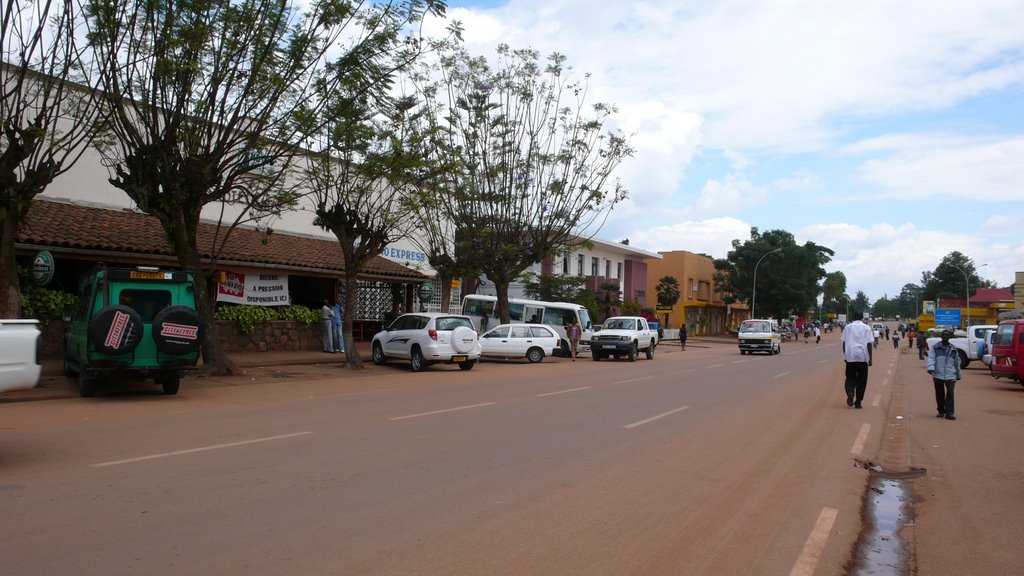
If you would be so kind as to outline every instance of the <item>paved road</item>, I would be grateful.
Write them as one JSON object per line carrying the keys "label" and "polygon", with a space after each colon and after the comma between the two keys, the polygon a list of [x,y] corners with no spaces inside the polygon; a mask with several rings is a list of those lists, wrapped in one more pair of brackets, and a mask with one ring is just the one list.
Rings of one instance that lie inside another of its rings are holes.
{"label": "paved road", "polygon": [[[1021,485],[1019,450],[998,460],[997,491],[962,487],[945,451],[927,451],[915,433],[931,426],[950,450],[972,438],[953,430],[973,427],[1003,438],[1019,431],[1020,416],[985,414],[962,392],[958,422],[933,422],[931,405],[921,408],[917,358],[880,347],[864,411],[846,408],[841,386],[842,364],[837,334],[827,335],[820,346],[789,343],[781,356],[740,356],[732,346],[660,351],[653,362],[549,360],[539,365],[486,363],[468,372],[440,365],[418,375],[397,364],[354,375],[329,367],[297,367],[259,375],[247,387],[212,381],[173,398],[145,392],[76,399],[0,405],[0,573],[9,574],[481,574],[844,574],[859,532],[867,474],[854,460],[871,459],[890,469],[928,465],[930,495],[920,504],[914,534],[922,574],[963,574],[964,557],[944,551],[950,540],[972,542],[996,531],[979,520],[964,536],[945,523],[950,513],[968,520],[978,514],[1020,533],[1020,500],[973,505],[974,494],[1006,496]],[[1015,573],[994,568],[1020,565],[1020,554],[1010,547],[996,559],[984,547],[970,565],[978,574]],[[1002,383],[991,391],[1004,402],[1020,401],[1021,393]],[[992,453],[974,446],[964,460]],[[936,525],[921,522],[934,513]]]}

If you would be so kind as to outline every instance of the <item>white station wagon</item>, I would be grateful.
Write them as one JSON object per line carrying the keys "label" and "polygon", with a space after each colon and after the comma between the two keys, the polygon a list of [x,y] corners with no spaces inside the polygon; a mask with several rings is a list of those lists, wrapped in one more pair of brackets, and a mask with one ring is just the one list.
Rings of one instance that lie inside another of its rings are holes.
{"label": "white station wagon", "polygon": [[482,357],[505,358],[525,358],[532,363],[540,362],[547,355],[552,355],[554,350],[558,348],[560,339],[558,334],[548,326],[536,324],[503,324],[493,328],[482,335],[480,339]]}

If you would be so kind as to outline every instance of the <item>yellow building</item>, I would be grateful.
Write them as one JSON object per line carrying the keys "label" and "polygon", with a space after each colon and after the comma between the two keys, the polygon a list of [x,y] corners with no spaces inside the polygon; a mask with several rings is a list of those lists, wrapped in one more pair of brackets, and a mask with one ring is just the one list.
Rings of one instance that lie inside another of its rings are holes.
{"label": "yellow building", "polygon": [[658,313],[659,318],[667,329],[678,329],[685,318],[689,335],[724,335],[736,330],[739,323],[749,315],[747,303],[726,304],[724,300],[725,294],[717,291],[714,279],[715,270],[713,258],[685,251],[660,252],[662,259],[647,259],[647,287],[648,301],[657,303],[657,286],[663,277],[670,276],[678,280],[681,296],[679,302],[673,306],[666,322],[664,313]]}

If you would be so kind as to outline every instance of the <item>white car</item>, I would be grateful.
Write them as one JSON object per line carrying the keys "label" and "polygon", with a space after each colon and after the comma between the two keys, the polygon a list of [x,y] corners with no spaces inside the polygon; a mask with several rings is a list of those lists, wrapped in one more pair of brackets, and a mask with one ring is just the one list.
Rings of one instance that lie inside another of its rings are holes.
{"label": "white car", "polygon": [[463,370],[471,370],[480,357],[480,345],[478,335],[469,316],[427,312],[403,314],[396,319],[384,330],[374,336],[372,342],[372,359],[375,364],[384,364],[390,359],[410,360],[413,371],[418,372],[433,363],[457,364]]}
{"label": "white car", "polygon": [[31,319],[2,319],[0,323],[0,392],[30,389],[37,385],[42,369],[37,360],[37,343],[40,333],[37,320]]}
{"label": "white car", "polygon": [[503,324],[493,328],[482,335],[480,339],[482,357],[509,358],[525,358],[532,363],[540,362],[547,355],[553,355],[555,350],[559,347],[560,337],[555,331],[546,325],[530,324]]}

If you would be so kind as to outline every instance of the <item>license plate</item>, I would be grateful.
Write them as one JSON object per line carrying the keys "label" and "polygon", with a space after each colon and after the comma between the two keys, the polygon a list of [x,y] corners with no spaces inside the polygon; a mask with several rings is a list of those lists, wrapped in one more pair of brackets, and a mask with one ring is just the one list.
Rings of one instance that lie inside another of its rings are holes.
{"label": "license plate", "polygon": [[602,348],[607,349],[613,349],[617,347],[614,345],[613,345],[606,344],[602,346]]}
{"label": "license plate", "polygon": [[464,355],[458,355],[452,357],[452,362],[459,363],[468,361],[468,356]]}

